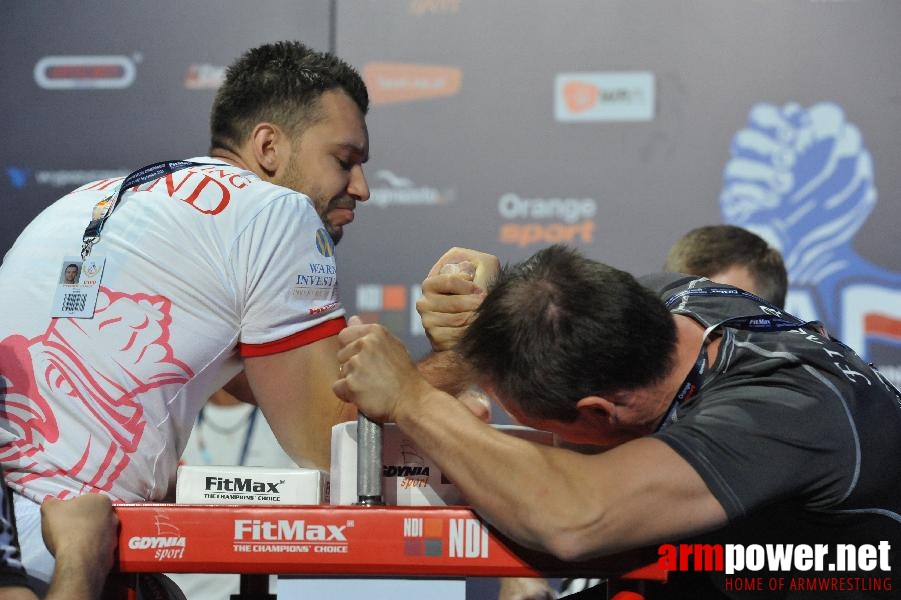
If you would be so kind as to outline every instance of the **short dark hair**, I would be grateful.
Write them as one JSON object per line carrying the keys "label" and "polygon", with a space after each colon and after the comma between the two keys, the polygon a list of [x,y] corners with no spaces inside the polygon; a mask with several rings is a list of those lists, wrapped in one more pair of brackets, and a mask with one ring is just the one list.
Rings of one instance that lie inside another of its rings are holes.
{"label": "short dark hair", "polygon": [[578,416],[576,405],[581,398],[640,388],[660,380],[670,370],[676,338],[675,322],[662,301],[651,291],[643,287],[629,274],[583,256],[575,250],[560,244],[541,250],[520,264],[504,267],[480,307],[458,346],[458,351],[469,364],[478,379],[492,387],[498,394],[515,402],[524,413],[533,417],[571,422]]}
{"label": "short dark hair", "polygon": [[211,147],[233,149],[244,141],[256,123],[268,121],[292,131],[302,124],[315,121],[318,116],[318,100],[325,91],[342,89],[356,104],[364,115],[368,112],[369,99],[365,84],[356,70],[339,58],[329,53],[315,51],[298,41],[281,41],[260,46],[249,50],[227,69],[225,81],[218,91],[211,112]]}
{"label": "short dark hair", "polygon": [[784,307],[788,284],[788,278],[782,255],[762,238],[750,231],[734,225],[708,225],[691,230],[679,239],[670,250],[663,270],[708,277],[736,266],[745,266],[758,286],[758,296],[780,308]]}

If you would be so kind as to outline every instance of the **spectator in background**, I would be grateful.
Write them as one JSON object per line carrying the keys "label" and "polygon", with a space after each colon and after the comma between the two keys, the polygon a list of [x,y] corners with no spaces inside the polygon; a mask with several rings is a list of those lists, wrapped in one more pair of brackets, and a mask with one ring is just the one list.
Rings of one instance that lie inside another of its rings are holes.
{"label": "spectator in background", "polygon": [[784,308],[788,282],[787,272],[780,252],[767,244],[765,240],[748,230],[732,225],[709,225],[696,228],[683,235],[670,249],[664,265],[664,271],[703,276],[714,281],[731,285],[750,291],[779,308]]}

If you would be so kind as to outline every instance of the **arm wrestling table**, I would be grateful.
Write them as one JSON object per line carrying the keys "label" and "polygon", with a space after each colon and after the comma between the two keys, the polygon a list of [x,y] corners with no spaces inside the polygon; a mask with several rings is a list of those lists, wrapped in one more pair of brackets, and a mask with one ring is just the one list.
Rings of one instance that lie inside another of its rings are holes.
{"label": "arm wrestling table", "polygon": [[[379,426],[361,416],[357,488],[361,504],[354,506],[196,505],[160,503],[118,504],[114,507],[121,524],[118,541],[118,570],[125,574],[176,572],[241,573],[240,600],[268,598],[268,574],[355,576],[450,577],[481,576],[508,577],[608,576],[622,582],[646,580],[666,581],[666,573],[658,568],[655,557],[630,553],[579,562],[567,562],[519,546],[486,525],[467,507],[402,507],[381,505],[381,446]],[[125,598],[135,599],[134,588],[129,588]]]}

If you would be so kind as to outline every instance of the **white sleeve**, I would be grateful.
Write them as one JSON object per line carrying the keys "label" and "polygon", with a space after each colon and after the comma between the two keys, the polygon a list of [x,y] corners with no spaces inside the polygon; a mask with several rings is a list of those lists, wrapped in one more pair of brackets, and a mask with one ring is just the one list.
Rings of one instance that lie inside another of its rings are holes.
{"label": "white sleeve", "polygon": [[266,204],[239,234],[232,251],[232,261],[241,313],[241,327],[239,339],[242,354],[269,354],[297,347],[335,333],[344,326],[344,309],[338,298],[336,265],[333,243],[310,200],[301,194],[292,193],[281,196]]}

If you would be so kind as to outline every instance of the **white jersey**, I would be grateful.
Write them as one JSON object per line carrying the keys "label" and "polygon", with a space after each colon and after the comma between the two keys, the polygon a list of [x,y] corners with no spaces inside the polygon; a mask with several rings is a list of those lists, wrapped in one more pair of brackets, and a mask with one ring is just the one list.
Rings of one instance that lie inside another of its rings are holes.
{"label": "white jersey", "polygon": [[199,410],[207,398],[241,370],[240,357],[264,355],[287,350],[336,334],[344,325],[344,310],[338,299],[334,247],[309,197],[263,181],[252,173],[209,158],[195,158],[196,165],[128,190],[105,225],[89,259],[106,259],[95,310],[91,318],[51,318],[51,309],[69,257],[81,254],[82,237],[96,204],[116,189],[121,179],[104,180],[83,186],[49,206],[23,232],[0,266],[0,401],[0,456],[10,487],[34,500],[100,490],[121,501],[162,500],[174,482],[177,464]]}

